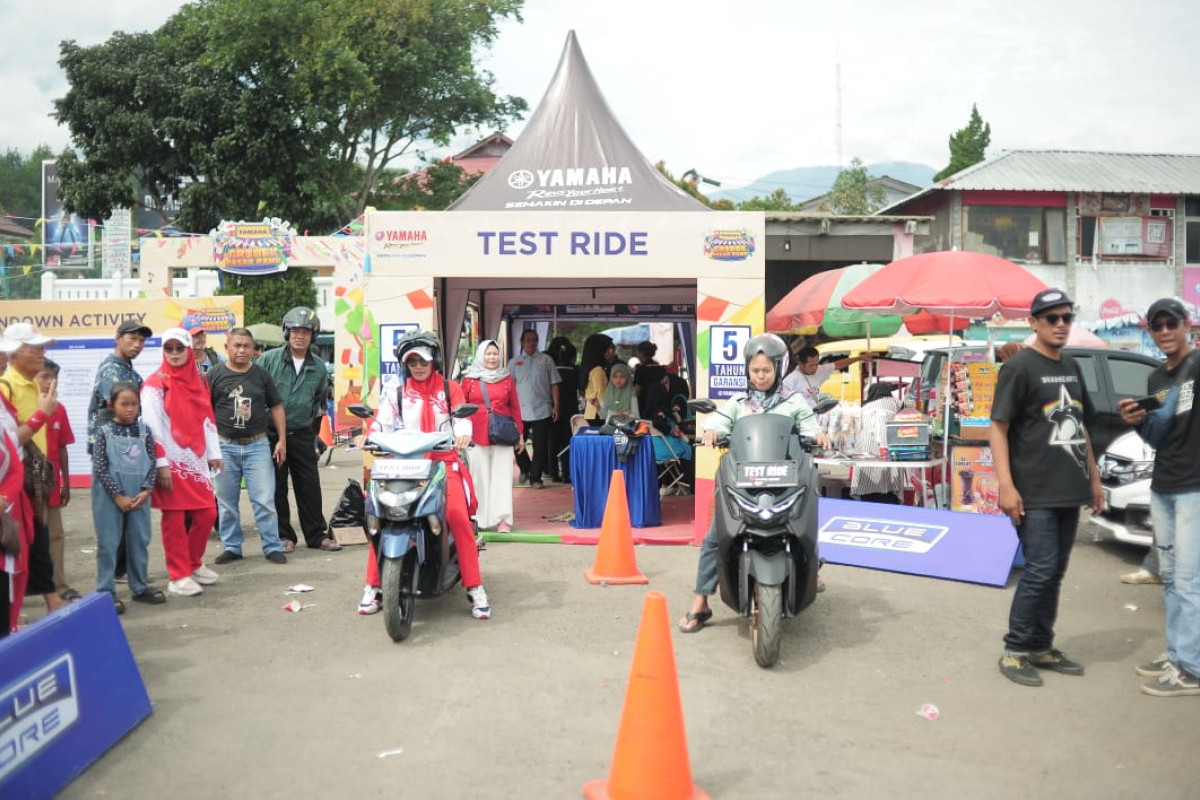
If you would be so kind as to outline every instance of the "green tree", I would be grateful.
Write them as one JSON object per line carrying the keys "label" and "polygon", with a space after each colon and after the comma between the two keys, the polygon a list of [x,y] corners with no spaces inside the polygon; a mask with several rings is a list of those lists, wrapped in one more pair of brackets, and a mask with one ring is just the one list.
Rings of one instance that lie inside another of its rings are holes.
{"label": "green tree", "polygon": [[783,188],[778,187],[765,197],[754,196],[748,200],[742,201],[737,204],[737,209],[745,211],[787,211],[794,210],[796,205]]}
{"label": "green tree", "polygon": [[185,5],[155,33],[119,34],[91,48],[64,41],[59,59],[71,88],[56,103],[56,118],[70,127],[74,149],[61,155],[58,168],[67,207],[87,217],[104,218],[112,207],[133,204],[135,178],[159,207],[174,195],[182,202],[177,224],[188,231],[209,230],[221,219],[279,217],[291,221],[296,229],[332,230],[373,204],[392,163],[425,142],[444,147],[461,127],[501,127],[528,109],[523,99],[495,95],[492,74],[475,66],[475,50],[492,45],[500,19],[519,19],[523,0],[203,0]]}
{"label": "green tree", "polygon": [[381,210],[443,210],[463,194],[481,177],[482,173],[469,175],[460,167],[450,162],[439,162],[427,163],[423,170],[412,173],[403,173],[387,176],[376,196],[375,207]]}
{"label": "green tree", "polygon": [[870,177],[860,158],[854,157],[849,167],[840,171],[828,195],[826,204],[829,211],[841,215],[864,216],[872,213],[883,206],[886,201],[886,193],[881,186],[870,186]]}
{"label": "green tree", "polygon": [[31,228],[35,220],[41,217],[42,199],[42,160],[52,158],[52,151],[48,145],[38,145],[26,159],[18,150],[10,148],[0,158],[0,212],[21,218],[20,222],[24,227]]}
{"label": "green tree", "polygon": [[242,295],[244,299],[244,321],[246,325],[265,323],[280,324],[285,312],[297,306],[317,307],[317,296],[312,269],[297,267],[284,272],[260,276],[245,276],[222,273],[222,284],[214,294],[222,296]]}
{"label": "green tree", "polygon": [[983,121],[974,103],[967,127],[958,130],[949,137],[950,163],[933,177],[935,182],[945,178],[984,160],[987,148],[990,144],[990,125]]}

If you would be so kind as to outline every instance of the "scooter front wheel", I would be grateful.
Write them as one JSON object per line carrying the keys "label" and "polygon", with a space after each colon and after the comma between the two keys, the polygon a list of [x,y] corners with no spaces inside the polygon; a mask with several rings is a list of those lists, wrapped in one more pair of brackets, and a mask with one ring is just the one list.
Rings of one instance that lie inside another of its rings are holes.
{"label": "scooter front wheel", "polygon": [[402,558],[385,558],[382,565],[381,578],[383,598],[382,607],[386,631],[394,642],[399,642],[407,638],[411,631],[415,607],[417,564],[415,550],[411,550]]}
{"label": "scooter front wheel", "polygon": [[782,636],[783,604],[781,586],[755,583],[755,608],[750,620],[752,646],[756,663],[761,667],[768,668],[775,664],[779,656]]}

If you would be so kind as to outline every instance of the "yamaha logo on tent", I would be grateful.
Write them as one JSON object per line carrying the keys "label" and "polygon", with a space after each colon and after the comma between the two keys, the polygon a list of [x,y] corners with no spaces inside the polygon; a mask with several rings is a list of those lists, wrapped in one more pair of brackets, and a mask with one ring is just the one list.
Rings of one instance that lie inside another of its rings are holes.
{"label": "yamaha logo on tent", "polygon": [[947,526],[843,516],[836,516],[829,519],[819,530],[819,541],[823,543],[880,550],[906,552],[921,554],[929,552],[949,530]]}
{"label": "yamaha logo on tent", "polygon": [[79,716],[79,699],[77,695],[72,655],[68,653],[0,689],[0,781],[6,777],[69,729]]}

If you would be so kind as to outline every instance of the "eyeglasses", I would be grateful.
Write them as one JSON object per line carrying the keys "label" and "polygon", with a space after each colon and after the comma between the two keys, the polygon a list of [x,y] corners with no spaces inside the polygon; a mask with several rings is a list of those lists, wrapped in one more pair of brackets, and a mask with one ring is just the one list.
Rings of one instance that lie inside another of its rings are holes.
{"label": "eyeglasses", "polygon": [[187,348],[182,345],[177,345],[173,346],[164,346],[163,351],[167,353],[182,353],[186,352]]}
{"label": "eyeglasses", "polygon": [[1060,321],[1068,325],[1073,323],[1076,315],[1072,312],[1068,312],[1060,314],[1054,313],[1042,315],[1040,318],[1052,326],[1058,325]]}
{"label": "eyeglasses", "polygon": [[418,356],[414,356],[405,360],[405,363],[411,366],[422,367],[429,365],[430,362]]}
{"label": "eyeglasses", "polygon": [[1171,317],[1170,319],[1158,322],[1153,322],[1149,323],[1149,327],[1152,332],[1159,332],[1165,329],[1174,331],[1180,326],[1180,320]]}

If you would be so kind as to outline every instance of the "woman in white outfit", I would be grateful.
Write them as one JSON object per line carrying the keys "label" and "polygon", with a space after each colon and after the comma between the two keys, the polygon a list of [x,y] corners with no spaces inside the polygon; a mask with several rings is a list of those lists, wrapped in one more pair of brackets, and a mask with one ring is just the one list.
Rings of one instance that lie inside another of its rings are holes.
{"label": "woman in white outfit", "polygon": [[[493,340],[484,340],[478,345],[473,363],[464,371],[461,383],[466,403],[478,403],[479,409],[471,418],[473,447],[467,451],[468,465],[478,498],[477,521],[481,529],[495,529],[502,533],[510,532],[513,524],[513,467],[516,450],[524,447],[522,418],[515,381],[505,368],[498,343]],[[520,438],[515,445],[493,443],[489,436],[489,414],[505,414],[514,420]]]}

